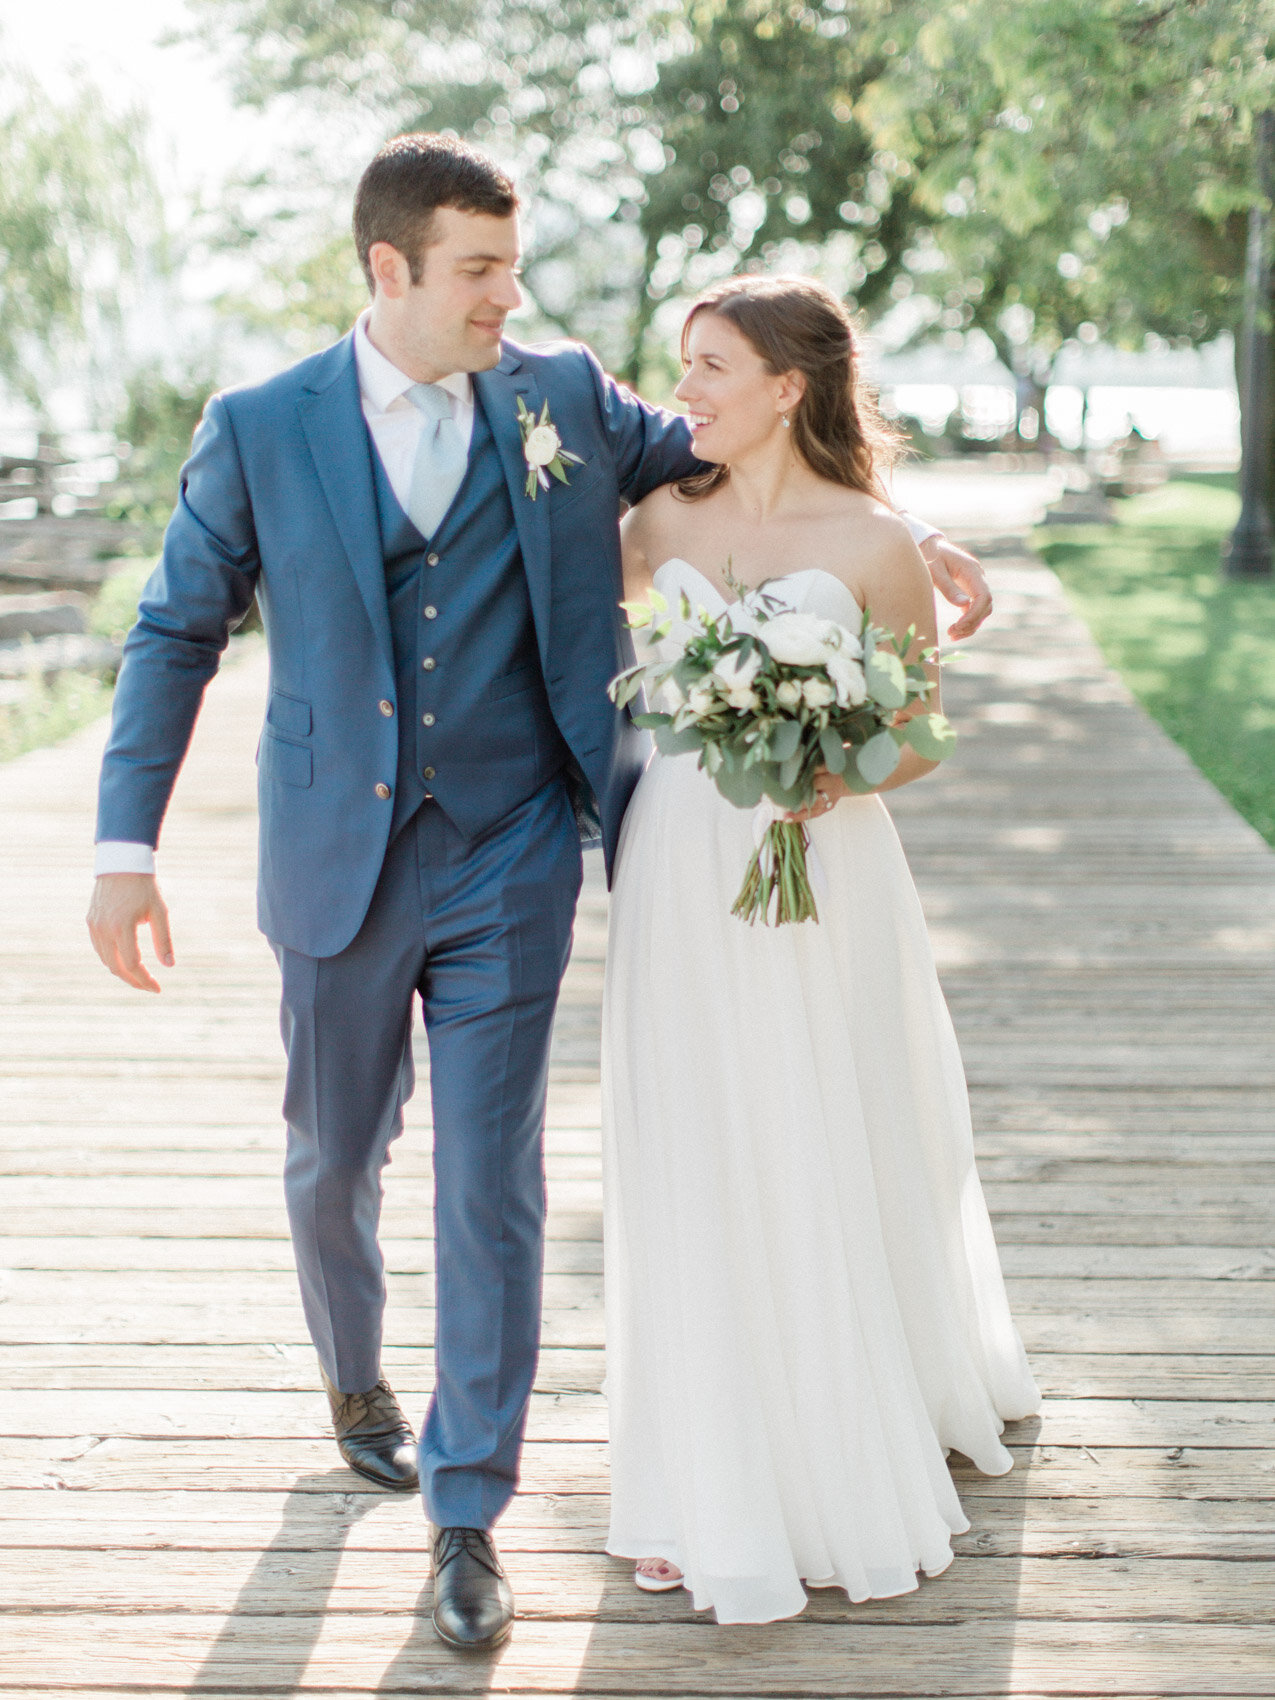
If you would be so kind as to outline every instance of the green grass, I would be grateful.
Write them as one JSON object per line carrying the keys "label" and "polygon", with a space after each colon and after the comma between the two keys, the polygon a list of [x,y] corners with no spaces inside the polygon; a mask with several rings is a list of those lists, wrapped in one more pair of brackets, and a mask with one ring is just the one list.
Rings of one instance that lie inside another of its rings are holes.
{"label": "green grass", "polygon": [[1152,493],[1120,502],[1115,525],[1043,529],[1034,540],[1043,558],[1056,570],[1107,658],[1146,708],[1230,802],[1270,842],[1275,844],[1275,581],[1240,583],[1224,580],[1219,573],[1219,546],[1239,513],[1233,478],[1209,477],[1175,479]]}
{"label": "green grass", "polygon": [[[16,701],[0,704],[0,761],[12,759],[31,750],[55,744],[109,711],[114,681],[110,674],[67,672],[46,683],[39,671],[33,668]],[[89,611],[88,624],[91,633],[121,641],[135,620],[138,598],[152,567],[152,561],[140,561],[119,571],[106,581]]]}

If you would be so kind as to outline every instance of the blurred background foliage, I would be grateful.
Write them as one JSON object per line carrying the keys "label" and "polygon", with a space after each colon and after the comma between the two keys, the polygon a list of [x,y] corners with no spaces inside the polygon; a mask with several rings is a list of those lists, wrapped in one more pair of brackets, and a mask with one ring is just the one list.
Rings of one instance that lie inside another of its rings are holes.
{"label": "blurred background foliage", "polygon": [[[612,366],[636,382],[660,356],[649,334],[658,306],[734,269],[794,265],[824,272],[871,317],[915,297],[914,334],[985,330],[1008,365],[1043,382],[1058,347],[1078,336],[1136,346],[1148,333],[1199,342],[1236,323],[1245,211],[1252,195],[1251,115],[1270,99],[1271,0],[824,0],[818,5],[757,0],[636,0],[196,0],[208,45],[229,56],[241,100],[293,103],[299,133],[355,102],[386,135],[411,127],[451,128],[484,144],[514,168],[534,212],[528,288],[544,324],[596,341]],[[296,213],[301,150],[278,169],[294,210],[282,255],[267,255],[264,300],[294,328],[330,334],[344,327],[361,294],[342,239],[343,205],[315,232]],[[244,188],[244,209],[270,190],[262,180]],[[263,234],[251,215],[241,225],[250,245]]]}
{"label": "blurred background foliage", "polygon": [[171,494],[173,470],[205,392],[222,380],[215,354],[126,360],[112,327],[190,259],[222,268],[215,306],[239,336],[270,340],[282,363],[344,333],[366,297],[348,237],[349,197],[362,164],[379,141],[408,128],[451,129],[483,145],[514,171],[527,204],[529,314],[518,335],[576,335],[594,344],[610,368],[659,396],[673,377],[672,332],[689,295],[736,269],[799,269],[823,276],[866,316],[888,348],[936,340],[953,349],[982,332],[1018,379],[1027,406],[1068,343],[1141,347],[1148,337],[1197,345],[1238,324],[1246,211],[1254,195],[1252,117],[1271,103],[1273,0],[564,0],[189,0],[197,34],[244,104],[278,117],[274,157],[165,232],[138,113],[117,110],[83,77],[69,98],[54,99],[12,66],[0,67],[0,380],[38,408],[62,370],[99,372],[98,420],[129,446],[122,499],[142,509]]}

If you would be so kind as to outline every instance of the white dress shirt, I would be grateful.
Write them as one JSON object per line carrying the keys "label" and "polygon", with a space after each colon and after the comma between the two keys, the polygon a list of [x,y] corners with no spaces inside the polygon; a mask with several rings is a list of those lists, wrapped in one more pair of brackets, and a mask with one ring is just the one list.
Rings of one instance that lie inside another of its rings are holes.
{"label": "white dress shirt", "polygon": [[[366,309],[354,326],[353,341],[362,409],[371,437],[396,498],[406,510],[416,453],[425,418],[406,396],[414,382],[373,345],[367,330],[369,315]],[[118,873],[154,874],[156,853],[148,844],[123,841],[100,841],[95,848],[95,875]],[[437,380],[451,396],[456,426],[467,448],[472,436],[474,405],[472,381],[468,373],[455,373]],[[900,514],[917,544],[938,533],[937,529],[907,513]]]}

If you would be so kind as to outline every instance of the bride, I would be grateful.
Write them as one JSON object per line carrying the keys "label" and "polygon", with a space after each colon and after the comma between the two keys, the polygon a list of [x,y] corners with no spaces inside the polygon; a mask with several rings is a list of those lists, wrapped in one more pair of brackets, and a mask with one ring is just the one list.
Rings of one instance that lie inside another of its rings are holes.
{"label": "bride", "polygon": [[[951,1563],[951,1536],[969,1528],[944,1461],[953,1449],[993,1476],[1011,1468],[1001,1426],[1036,1410],[1040,1399],[1011,1319],[976,1168],[963,1070],[908,867],[885,805],[824,773],[809,828],[824,878],[817,923],[751,929],[729,913],[753,844],[751,816],[728,805],[691,758],[654,756],[627,812],[612,902],[603,1045],[605,1256],[612,1492],[609,1552],[636,1560],[639,1587],[685,1587],[722,1622],[768,1622],[801,1612],[808,1587],[840,1587],[855,1601],[904,1593]],[[717,287],[695,303],[683,332],[682,400],[709,472],[653,493],[624,520],[625,596],[659,592],[720,614],[741,584],[857,630],[865,607],[879,625],[936,642],[932,583],[907,530],[880,495],[884,436],[857,379],[851,324],[836,297],[810,280],[740,278]],[[931,766],[909,749],[884,790],[920,778]]]}

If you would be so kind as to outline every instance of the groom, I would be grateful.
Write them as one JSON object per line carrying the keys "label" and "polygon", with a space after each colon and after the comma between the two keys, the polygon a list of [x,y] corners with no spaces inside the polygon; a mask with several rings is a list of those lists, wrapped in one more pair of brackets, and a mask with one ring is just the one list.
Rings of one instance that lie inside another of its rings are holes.
{"label": "groom", "polygon": [[[212,397],[198,429],[165,545],[126,646],[102,773],[91,937],[105,965],[133,986],[158,991],[138,952],[137,929],[148,922],[160,961],[175,961],[152,854],[207,683],[256,593],[269,639],[270,695],[259,751],[259,921],[280,960],[287,1068],[285,1188],[304,1306],[346,1462],[388,1488],[421,1488],[430,1521],[436,1631],[454,1647],[493,1648],[510,1632],[514,1601],[489,1532],[512,1496],[538,1351],[544,1199],[542,1136],[551,1027],[581,879],[580,839],[600,838],[610,873],[622,817],[644,759],[643,739],[606,698],[606,682],[631,659],[620,617],[619,507],[696,468],[685,423],[618,388],[579,345],[538,353],[501,340],[506,314],[519,305],[517,200],[511,181],[485,156],[444,136],[413,135],[391,141],[367,167],[356,194],[353,230],[372,301],[350,336],[265,383]],[[380,1370],[384,1270],[377,1238],[382,1169],[412,1090],[412,1006],[419,992],[430,1046],[436,1190],[436,1383],[419,1446]],[[976,562],[940,544],[931,569],[973,630],[990,604]],[[547,402],[566,480],[535,476],[545,438],[525,441]]]}

